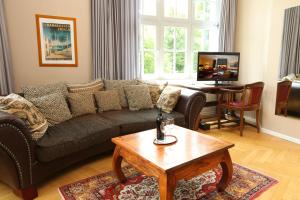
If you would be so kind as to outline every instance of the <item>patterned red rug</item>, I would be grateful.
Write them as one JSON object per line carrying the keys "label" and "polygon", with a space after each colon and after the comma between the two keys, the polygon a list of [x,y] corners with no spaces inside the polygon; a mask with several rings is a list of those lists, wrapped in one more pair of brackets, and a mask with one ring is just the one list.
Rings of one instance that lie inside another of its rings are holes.
{"label": "patterned red rug", "polygon": [[[159,200],[158,184],[156,179],[152,177],[148,177],[140,173],[130,166],[123,167],[123,171],[128,179],[128,181],[124,184],[119,183],[112,171],[72,183],[58,188],[63,200],[118,200],[132,200],[136,199],[143,200]],[[219,167],[187,181],[182,180],[177,183],[177,187],[175,193],[175,200],[189,200],[193,199],[197,200],[201,199],[210,200],[214,199],[231,200],[253,200],[273,185],[277,183],[275,179],[239,165],[234,164],[234,168],[233,179],[225,191],[219,194],[216,190],[216,184],[220,179],[223,171]]]}

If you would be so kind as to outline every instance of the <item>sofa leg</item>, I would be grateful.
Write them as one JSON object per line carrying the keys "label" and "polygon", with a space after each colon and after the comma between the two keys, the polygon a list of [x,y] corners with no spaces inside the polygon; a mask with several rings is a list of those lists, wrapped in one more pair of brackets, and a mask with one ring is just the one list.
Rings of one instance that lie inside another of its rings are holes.
{"label": "sofa leg", "polygon": [[14,193],[18,196],[24,200],[32,200],[38,196],[37,188],[35,187],[29,187],[31,188],[23,189],[14,189]]}

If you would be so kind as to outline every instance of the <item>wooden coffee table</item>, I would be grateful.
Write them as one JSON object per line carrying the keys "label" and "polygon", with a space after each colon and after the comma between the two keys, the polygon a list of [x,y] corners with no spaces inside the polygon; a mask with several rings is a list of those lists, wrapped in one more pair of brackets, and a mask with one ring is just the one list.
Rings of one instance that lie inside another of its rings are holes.
{"label": "wooden coffee table", "polygon": [[235,145],[207,135],[177,126],[174,127],[172,135],[176,136],[178,140],[175,144],[167,145],[157,145],[153,144],[153,141],[156,136],[156,129],[141,132],[129,135],[113,138],[112,140],[116,145],[113,157],[113,168],[118,178],[122,183],[126,182],[126,178],[121,170],[121,163],[123,159],[141,172],[148,176],[156,177],[159,181],[160,199],[163,200],[173,200],[173,197],[176,186],[176,182],[181,179],[189,179],[216,167],[220,163],[224,174],[218,184],[217,189],[223,192],[231,180],[233,171],[232,163],[228,149]]}

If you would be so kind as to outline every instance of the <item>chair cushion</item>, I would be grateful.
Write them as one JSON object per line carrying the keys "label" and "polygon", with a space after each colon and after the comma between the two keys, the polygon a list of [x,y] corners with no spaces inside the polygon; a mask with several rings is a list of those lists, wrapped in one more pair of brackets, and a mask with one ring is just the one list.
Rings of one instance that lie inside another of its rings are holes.
{"label": "chair cushion", "polygon": [[90,114],[71,119],[55,126],[49,128],[45,135],[37,142],[37,147],[36,151],[38,160],[44,162],[48,162],[58,158],[66,156],[72,153],[78,152],[83,149],[85,149],[110,140],[113,136],[114,137],[118,136],[120,131],[118,126],[113,124],[108,120],[103,118],[99,115],[95,114]]}
{"label": "chair cushion", "polygon": [[[120,131],[121,135],[129,134],[137,132],[155,128],[156,126],[156,119],[158,111],[157,109],[146,110],[136,111],[132,111],[123,109],[122,111],[110,111],[102,113],[100,115],[105,118],[109,120],[115,124],[120,126]],[[169,114],[167,113],[163,113],[164,117],[174,117],[175,119],[175,124],[180,126],[184,126],[185,124],[185,119],[183,114],[177,112],[173,112]]]}

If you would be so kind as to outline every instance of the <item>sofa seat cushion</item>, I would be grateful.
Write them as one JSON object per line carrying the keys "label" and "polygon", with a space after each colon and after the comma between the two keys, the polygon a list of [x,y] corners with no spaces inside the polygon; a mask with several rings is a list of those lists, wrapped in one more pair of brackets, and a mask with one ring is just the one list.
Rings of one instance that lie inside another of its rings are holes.
{"label": "sofa seat cushion", "polygon": [[[110,111],[101,113],[100,115],[105,118],[109,120],[115,124],[120,126],[120,129],[121,135],[129,134],[137,132],[155,128],[156,126],[156,119],[158,111],[157,109],[144,110],[138,111],[132,111],[125,109],[121,110],[123,111]],[[170,114],[164,113],[164,117],[174,117],[175,121],[175,124],[181,126],[185,127],[185,119],[183,114],[174,111]]]}
{"label": "sofa seat cushion", "polygon": [[108,141],[113,137],[119,136],[120,131],[119,127],[115,125],[108,120],[103,118],[97,114],[91,114],[82,116],[66,121],[55,126],[49,128],[45,135],[37,142],[37,147],[36,151],[38,160],[42,162],[48,162],[68,155],[79,151],[102,143]]}

